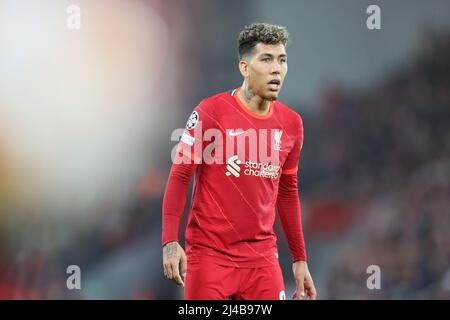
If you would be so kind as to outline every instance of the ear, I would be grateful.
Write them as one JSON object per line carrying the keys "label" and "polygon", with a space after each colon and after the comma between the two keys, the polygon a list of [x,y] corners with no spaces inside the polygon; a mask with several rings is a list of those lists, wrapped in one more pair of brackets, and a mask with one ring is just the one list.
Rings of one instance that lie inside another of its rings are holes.
{"label": "ear", "polygon": [[248,71],[249,66],[248,62],[245,60],[243,59],[239,61],[239,69],[241,74],[244,78],[248,77],[249,73],[249,69]]}

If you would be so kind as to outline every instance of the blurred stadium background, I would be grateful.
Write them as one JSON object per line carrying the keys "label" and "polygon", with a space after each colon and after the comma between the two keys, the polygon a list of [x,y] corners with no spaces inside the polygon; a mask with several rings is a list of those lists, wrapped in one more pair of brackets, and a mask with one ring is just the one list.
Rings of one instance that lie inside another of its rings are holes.
{"label": "blurred stadium background", "polygon": [[[238,1],[176,0],[52,1],[0,0],[0,299],[180,299],[183,291],[164,278],[161,263],[161,202],[169,169],[172,131],[183,126],[192,109],[202,98],[242,84],[237,68],[236,37],[245,24],[262,21],[288,26],[292,38],[289,53],[289,72],[280,99],[304,116],[305,139],[299,176],[305,234],[310,266],[321,299],[450,299],[450,7],[449,1],[350,1],[279,1],[257,0]],[[289,298],[294,290],[290,259],[284,236],[277,222],[280,256]],[[366,8],[373,3],[381,7],[381,30],[373,31],[366,29]],[[73,264],[81,266],[82,290],[66,289],[66,267]],[[73,3],[81,8],[81,30],[68,30],[66,8]],[[382,290],[369,290],[366,285],[368,265],[380,266]]]}

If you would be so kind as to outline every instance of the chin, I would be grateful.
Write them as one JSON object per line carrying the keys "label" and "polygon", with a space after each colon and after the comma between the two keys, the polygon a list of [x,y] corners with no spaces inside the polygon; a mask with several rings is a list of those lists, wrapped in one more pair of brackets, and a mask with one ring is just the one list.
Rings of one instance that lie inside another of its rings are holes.
{"label": "chin", "polygon": [[278,99],[278,93],[276,92],[272,92],[268,94],[267,93],[266,98],[267,100],[271,100],[274,101]]}

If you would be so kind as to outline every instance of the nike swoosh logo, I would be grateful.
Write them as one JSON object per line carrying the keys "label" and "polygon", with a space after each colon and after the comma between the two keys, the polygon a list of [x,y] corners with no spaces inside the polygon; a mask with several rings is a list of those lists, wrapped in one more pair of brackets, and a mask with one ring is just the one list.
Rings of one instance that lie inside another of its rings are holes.
{"label": "nike swoosh logo", "polygon": [[229,131],[229,135],[232,136],[236,136],[244,133],[246,131],[240,131],[236,132],[232,131]]}

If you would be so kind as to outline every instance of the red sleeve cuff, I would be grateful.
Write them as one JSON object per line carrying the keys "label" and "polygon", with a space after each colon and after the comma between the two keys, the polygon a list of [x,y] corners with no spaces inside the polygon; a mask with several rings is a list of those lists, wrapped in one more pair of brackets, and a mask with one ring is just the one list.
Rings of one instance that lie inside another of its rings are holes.
{"label": "red sleeve cuff", "polygon": [[180,217],[175,216],[165,214],[167,215],[163,215],[162,237],[162,246],[170,242],[177,241],[178,241],[178,232],[180,221]]}

